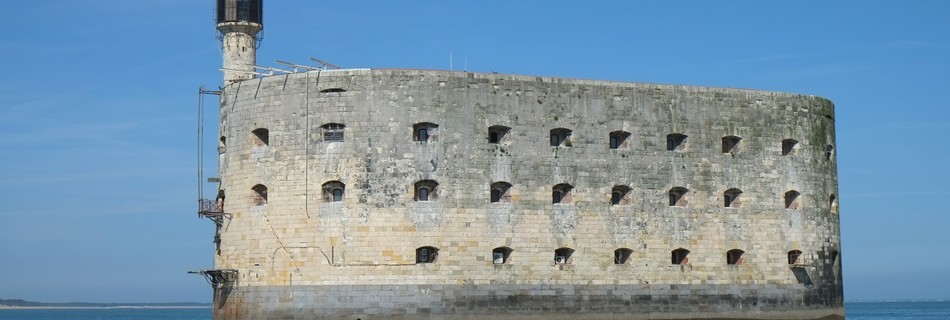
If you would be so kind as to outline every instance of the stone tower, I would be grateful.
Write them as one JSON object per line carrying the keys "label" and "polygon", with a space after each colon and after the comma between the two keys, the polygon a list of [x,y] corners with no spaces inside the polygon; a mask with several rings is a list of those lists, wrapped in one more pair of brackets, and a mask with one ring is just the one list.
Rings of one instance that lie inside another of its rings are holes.
{"label": "stone tower", "polygon": [[254,77],[253,73],[256,62],[256,50],[258,46],[258,34],[263,28],[262,20],[263,0],[216,0],[216,27],[219,32],[223,54],[224,84],[227,85]]}

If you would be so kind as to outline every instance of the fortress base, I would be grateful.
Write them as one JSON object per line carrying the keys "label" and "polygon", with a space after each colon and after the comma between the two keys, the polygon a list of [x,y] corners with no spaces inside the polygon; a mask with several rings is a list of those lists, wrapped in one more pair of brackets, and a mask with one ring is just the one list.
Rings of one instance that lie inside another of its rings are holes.
{"label": "fortress base", "polygon": [[838,296],[828,290],[780,285],[743,286],[739,285],[352,285],[334,285],[330,286],[288,286],[238,287],[218,290],[214,312],[214,320],[275,319],[341,319],[358,320],[381,319],[514,319],[520,320],[549,319],[844,319],[843,301],[821,297]]}

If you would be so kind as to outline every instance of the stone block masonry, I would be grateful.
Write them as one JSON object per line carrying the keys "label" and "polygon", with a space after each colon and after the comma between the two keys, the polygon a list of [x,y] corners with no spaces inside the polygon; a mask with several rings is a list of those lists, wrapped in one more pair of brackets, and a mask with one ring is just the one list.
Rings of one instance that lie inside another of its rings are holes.
{"label": "stone block masonry", "polygon": [[228,85],[221,94],[220,131],[223,142],[219,159],[221,186],[227,196],[224,209],[233,216],[221,226],[216,268],[238,270],[238,281],[216,291],[215,319],[678,319],[701,318],[752,319],[812,319],[843,316],[833,106],[829,100],[812,96],[761,91],[441,71],[362,69],[317,71],[247,80]]}

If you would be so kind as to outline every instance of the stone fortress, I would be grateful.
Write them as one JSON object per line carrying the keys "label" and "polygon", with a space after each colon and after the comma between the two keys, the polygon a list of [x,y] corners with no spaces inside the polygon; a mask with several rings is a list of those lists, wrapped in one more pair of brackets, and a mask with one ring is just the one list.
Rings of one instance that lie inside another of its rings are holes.
{"label": "stone fortress", "polygon": [[844,316],[841,268],[833,103],[815,96],[746,90],[445,71],[381,69],[319,70],[254,78],[255,46],[262,23],[262,0],[216,0],[224,54],[225,85],[220,93],[219,199],[201,202],[199,213],[216,221],[215,269],[201,271],[215,286],[214,319],[836,319]]}

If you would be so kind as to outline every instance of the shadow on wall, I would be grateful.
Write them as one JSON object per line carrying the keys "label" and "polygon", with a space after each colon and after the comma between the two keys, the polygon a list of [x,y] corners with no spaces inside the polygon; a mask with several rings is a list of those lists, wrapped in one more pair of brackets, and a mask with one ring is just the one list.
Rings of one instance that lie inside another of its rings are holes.
{"label": "shadow on wall", "polygon": [[814,285],[807,271],[804,267],[799,266],[795,266],[790,268],[798,281],[801,284],[807,288],[813,288]]}

